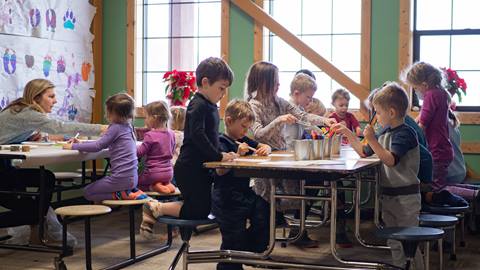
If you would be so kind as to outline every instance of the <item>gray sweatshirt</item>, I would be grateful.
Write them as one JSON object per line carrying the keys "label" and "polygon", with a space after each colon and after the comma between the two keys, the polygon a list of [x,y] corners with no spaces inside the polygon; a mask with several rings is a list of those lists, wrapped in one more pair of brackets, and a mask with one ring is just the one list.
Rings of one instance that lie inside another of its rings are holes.
{"label": "gray sweatshirt", "polygon": [[24,108],[23,110],[17,113],[13,113],[8,109],[0,113],[0,144],[6,144],[19,143],[25,141],[36,131],[40,131],[48,133],[57,134],[75,135],[77,132],[87,136],[100,135],[101,131],[101,125],[69,122],[64,122],[56,119],[50,118],[45,114],[34,110],[30,108]]}

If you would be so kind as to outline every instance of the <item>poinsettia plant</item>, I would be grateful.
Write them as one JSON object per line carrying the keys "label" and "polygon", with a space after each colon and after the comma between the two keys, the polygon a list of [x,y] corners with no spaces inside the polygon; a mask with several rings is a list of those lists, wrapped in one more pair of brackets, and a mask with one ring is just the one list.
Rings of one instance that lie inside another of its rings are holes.
{"label": "poinsettia plant", "polygon": [[170,100],[170,104],[173,106],[185,106],[187,101],[192,98],[197,89],[196,84],[196,79],[193,72],[178,71],[175,69],[164,74],[163,81],[167,83],[165,90],[166,97]]}
{"label": "poinsettia plant", "polygon": [[456,71],[450,68],[442,68],[446,76],[447,80],[447,89],[452,96],[456,94],[458,97],[458,101],[461,102],[462,100],[462,92],[464,96],[466,93],[467,85],[464,79],[460,77],[459,76]]}

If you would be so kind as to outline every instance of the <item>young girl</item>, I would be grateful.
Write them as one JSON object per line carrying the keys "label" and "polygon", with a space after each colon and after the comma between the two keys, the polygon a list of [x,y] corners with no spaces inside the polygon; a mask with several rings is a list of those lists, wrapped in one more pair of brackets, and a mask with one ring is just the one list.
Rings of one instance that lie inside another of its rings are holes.
{"label": "young girl", "polygon": [[[342,123],[350,130],[354,132],[358,136],[362,135],[362,131],[358,121],[352,113],[348,112],[349,103],[350,99],[350,94],[344,89],[337,89],[332,95],[332,104],[335,110],[331,113],[329,117],[335,119],[337,122]],[[343,142],[348,143],[345,137]]]}
{"label": "young girl", "polygon": [[452,145],[449,139],[448,122],[448,114],[451,97],[444,87],[444,79],[441,71],[430,64],[423,62],[417,62],[410,67],[406,72],[404,81],[415,90],[420,97],[423,97],[423,104],[418,121],[420,127],[424,129],[429,149],[432,155],[433,163],[433,176],[432,187],[435,192],[440,191],[446,187],[447,183],[446,178],[449,166],[453,159],[453,152]]}
{"label": "young girl", "polygon": [[87,200],[98,202],[110,199],[145,199],[146,195],[141,191],[136,188],[138,182],[136,146],[136,140],[132,123],[134,115],[134,101],[129,95],[121,93],[109,97],[106,101],[106,117],[110,124],[105,134],[97,141],[82,143],[78,143],[78,140],[74,139],[68,144],[64,145],[63,148],[88,152],[97,152],[108,148],[111,167],[111,175],[103,177],[103,178],[90,184],[85,188],[84,195]]}
{"label": "young girl", "polygon": [[172,157],[175,147],[175,137],[173,132],[167,128],[167,124],[170,118],[170,113],[167,104],[162,101],[158,101],[147,104],[145,108],[146,113],[145,124],[151,130],[145,133],[143,143],[137,149],[137,155],[139,158],[145,156],[145,167],[142,173],[139,177],[138,185],[141,190],[150,190],[162,193],[171,193],[175,192],[175,187],[171,182],[173,175]]}
{"label": "young girl", "polygon": [[186,109],[185,107],[177,106],[172,106],[170,109],[171,114],[171,118],[170,127],[174,133],[175,137],[175,143],[176,141],[175,149],[173,154],[172,163],[174,165],[180,153],[180,149],[183,144],[184,135],[183,130],[184,130],[186,113]]}
{"label": "young girl", "polygon": [[[323,124],[330,126],[335,120],[306,113],[282,98],[277,96],[279,85],[279,81],[278,68],[271,63],[262,61],[252,65],[248,71],[246,88],[247,94],[247,99],[251,105],[255,115],[255,121],[251,128],[255,140],[268,145],[277,150],[285,150],[287,145],[285,140],[284,131],[285,124],[294,124],[299,120],[310,122],[314,124]],[[256,193],[269,202],[270,186],[268,181],[256,179],[254,188]],[[299,182],[284,180],[280,186],[287,193],[299,194]],[[294,209],[299,208],[299,201],[287,200],[282,200],[279,209]]]}

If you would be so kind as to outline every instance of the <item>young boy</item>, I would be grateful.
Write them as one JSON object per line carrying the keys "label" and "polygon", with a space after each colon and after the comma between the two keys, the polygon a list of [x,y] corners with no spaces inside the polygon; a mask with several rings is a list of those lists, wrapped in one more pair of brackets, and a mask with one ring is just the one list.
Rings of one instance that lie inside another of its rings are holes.
{"label": "young boy", "polygon": [[232,160],[238,155],[232,152],[226,153],[218,150],[219,136],[218,132],[219,124],[219,115],[216,103],[220,101],[233,80],[233,73],[228,65],[220,58],[211,57],[202,61],[196,69],[196,83],[198,87],[198,91],[188,105],[187,110],[184,131],[184,140],[177,160],[174,167],[174,177],[185,201],[163,203],[153,200],[144,205],[143,220],[140,230],[142,234],[148,235],[152,233],[153,224],[156,222],[155,218],[162,215],[180,217],[184,219],[206,219],[211,210],[211,186],[213,179],[209,171],[203,168],[203,163],[211,161],[225,161]]}
{"label": "young boy", "polygon": [[[269,204],[254,192],[249,185],[251,179],[244,177],[235,177],[232,171],[228,170],[217,169],[214,181],[214,188],[212,194],[212,210],[219,224],[222,237],[221,250],[234,250],[258,252],[262,252],[267,248],[269,237]],[[271,148],[267,145],[249,139],[246,135],[255,118],[254,113],[248,102],[237,100],[231,100],[226,108],[225,115],[225,119],[226,133],[220,135],[219,150],[225,152],[235,152],[240,156],[252,154],[255,152],[250,149],[256,149],[255,154],[262,156],[266,156],[271,152]],[[239,270],[243,269],[241,264],[218,263],[217,270]],[[249,221],[249,226],[247,229],[247,218]]]}
{"label": "young boy", "polygon": [[[414,130],[405,124],[405,118],[408,107],[408,98],[406,93],[397,83],[389,83],[376,93],[373,99],[373,104],[378,122],[381,126],[386,127],[377,138],[371,125],[367,125],[363,133],[369,145],[363,146],[351,130],[342,124],[337,124],[333,127],[336,132],[346,136],[352,146],[360,156],[365,157],[375,153],[383,163],[381,170],[380,186],[382,187],[382,218],[386,227],[405,226],[418,226],[418,217],[421,206],[420,189],[420,182],[417,176],[419,170],[420,154],[418,141]],[[390,245],[394,264],[399,267],[405,267],[405,257],[401,245],[398,241],[388,240],[386,244]],[[415,269],[423,269],[423,260],[418,249],[415,258]]]}
{"label": "young boy", "polygon": [[337,89],[332,96],[332,104],[336,110],[331,113],[329,117],[336,119],[337,123],[341,123],[345,125],[348,129],[352,131],[358,136],[360,136],[362,132],[358,121],[353,114],[349,113],[348,110],[350,98],[349,92],[344,89]]}

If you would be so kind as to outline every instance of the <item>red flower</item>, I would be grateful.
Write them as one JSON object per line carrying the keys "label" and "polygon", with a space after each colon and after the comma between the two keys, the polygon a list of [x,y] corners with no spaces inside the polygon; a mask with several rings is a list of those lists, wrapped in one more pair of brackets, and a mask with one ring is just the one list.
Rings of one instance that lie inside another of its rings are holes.
{"label": "red flower", "polygon": [[191,99],[197,89],[195,83],[196,80],[193,72],[188,72],[173,70],[164,74],[163,81],[167,83],[167,85],[165,88],[166,97],[170,100],[171,105],[185,106],[186,101]]}
{"label": "red flower", "polygon": [[462,91],[465,96],[466,93],[467,85],[464,79],[460,77],[456,71],[450,68],[441,68],[444,72],[447,79],[447,84],[446,88],[448,91],[452,96],[456,94],[457,94],[459,102],[463,101],[462,100]]}

